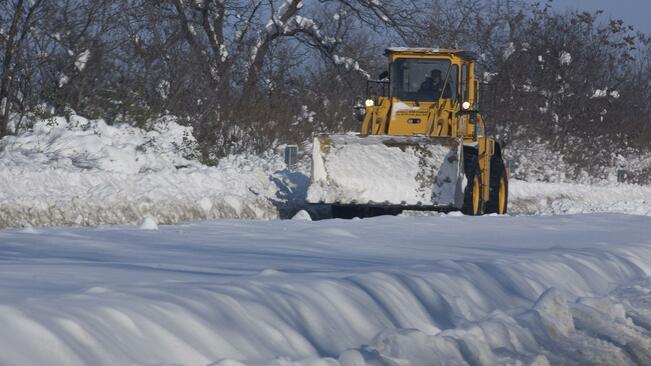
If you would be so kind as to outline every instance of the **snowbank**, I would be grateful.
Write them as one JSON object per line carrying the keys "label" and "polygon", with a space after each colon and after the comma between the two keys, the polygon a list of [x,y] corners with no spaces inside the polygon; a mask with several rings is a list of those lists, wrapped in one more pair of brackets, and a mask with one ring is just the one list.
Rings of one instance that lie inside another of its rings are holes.
{"label": "snowbank", "polygon": [[58,117],[34,121],[30,129],[16,136],[8,136],[0,141],[0,166],[4,169],[19,169],[37,171],[56,169],[72,171],[99,171],[116,173],[131,174],[172,170],[178,167],[196,166],[196,141],[192,134],[192,128],[179,125],[173,117],[164,117],[150,123],[151,130],[147,131],[125,124],[109,126],[102,120],[89,120],[80,116],[73,115],[68,118]]}
{"label": "snowbank", "polygon": [[609,212],[651,216],[651,186],[645,186],[615,183],[598,185],[587,185],[564,183],[551,183],[527,182],[516,180],[511,180],[509,188],[509,210],[511,215],[522,214],[569,214]]}
{"label": "snowbank", "polygon": [[[507,146],[505,152],[509,166],[511,177],[519,180],[558,183],[598,184],[623,182],[647,184],[651,183],[651,153],[632,148],[614,148],[598,156],[583,152],[583,156],[568,156],[560,152],[549,143],[539,138],[535,140],[516,139]],[[601,145],[610,146],[608,142],[597,138],[592,144],[597,146]]]}
{"label": "snowbank", "polygon": [[[269,153],[263,156],[232,156],[222,159],[215,168],[198,164],[196,143],[191,128],[179,125],[173,117],[165,117],[149,123],[149,131],[122,124],[110,126],[101,120],[90,120],[74,115],[66,119],[61,117],[33,121],[31,129],[16,136],[8,136],[0,141],[0,227],[56,226],[65,225],[140,224],[148,215],[159,224],[170,224],[188,221],[221,218],[270,219],[291,216],[304,207],[309,181],[309,162],[302,161],[297,172],[287,171],[279,154]],[[604,185],[580,185],[565,183],[530,183],[513,179],[511,183],[510,208],[512,214],[557,214],[591,212],[614,212],[651,215],[651,187],[611,183]]]}
{"label": "snowbank", "polygon": [[0,227],[70,225],[132,224],[141,223],[146,216],[152,216],[160,225],[192,220],[218,218],[249,218],[264,219],[277,218],[295,192],[296,185],[293,180],[302,178],[286,171],[280,158],[272,155],[257,157],[236,156],[223,159],[216,167],[207,167],[196,162],[196,144],[190,127],[182,127],[169,117],[152,122],[149,132],[123,124],[110,126],[101,120],[90,120],[77,116],[36,121],[31,130],[18,136],[9,136],[0,140]]}
{"label": "snowbank", "polygon": [[651,217],[629,215],[597,214],[564,216],[476,217],[384,217],[364,220],[288,221],[219,221],[160,227],[158,231],[144,231],[134,227],[32,229],[0,231],[0,364],[13,365],[347,365],[625,365],[650,365],[651,351]]}

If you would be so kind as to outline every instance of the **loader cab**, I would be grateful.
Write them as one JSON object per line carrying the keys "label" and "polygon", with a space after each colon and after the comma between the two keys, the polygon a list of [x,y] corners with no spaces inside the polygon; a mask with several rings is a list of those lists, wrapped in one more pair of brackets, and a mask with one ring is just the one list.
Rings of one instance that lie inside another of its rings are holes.
{"label": "loader cab", "polygon": [[416,102],[433,102],[440,99],[451,99],[456,91],[458,72],[458,66],[452,65],[449,59],[405,58],[397,58],[391,65],[390,92],[391,96],[401,101]]}
{"label": "loader cab", "polygon": [[478,84],[474,79],[474,63],[476,56],[470,52],[458,50],[419,48],[390,48],[385,51],[389,64],[389,80],[377,80],[372,82],[388,86],[387,93],[367,99],[365,108],[359,115],[363,121],[362,134],[383,134],[403,136],[423,135],[430,136],[448,136],[465,137],[473,135],[472,116],[463,113],[476,110]]}
{"label": "loader cab", "polygon": [[[484,212],[505,214],[507,208],[508,196],[508,171],[502,157],[502,149],[495,139],[486,134],[486,126],[478,108],[479,84],[475,76],[476,57],[473,53],[461,50],[418,48],[391,48],[386,51],[389,61],[389,72],[380,74],[377,80],[368,80],[366,99],[355,104],[356,115],[362,123],[360,134],[320,135],[315,138],[313,149],[312,182],[308,195],[308,202],[332,204],[333,209],[363,208],[422,209],[461,209],[465,214],[478,215]],[[344,168],[332,169],[337,164],[343,164]],[[365,172],[373,172],[369,179]],[[407,166],[409,173],[400,169]]]}

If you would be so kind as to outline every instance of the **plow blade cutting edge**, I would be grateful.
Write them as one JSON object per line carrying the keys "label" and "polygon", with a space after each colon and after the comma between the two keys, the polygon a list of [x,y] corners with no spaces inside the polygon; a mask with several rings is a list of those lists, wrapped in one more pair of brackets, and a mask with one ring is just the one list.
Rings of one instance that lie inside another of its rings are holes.
{"label": "plow blade cutting edge", "polygon": [[319,135],[314,138],[311,185],[308,190],[307,201],[313,203],[383,207],[414,207],[448,209],[461,209],[466,181],[463,171],[463,139],[450,137],[398,136],[363,136],[352,134],[344,135]]}

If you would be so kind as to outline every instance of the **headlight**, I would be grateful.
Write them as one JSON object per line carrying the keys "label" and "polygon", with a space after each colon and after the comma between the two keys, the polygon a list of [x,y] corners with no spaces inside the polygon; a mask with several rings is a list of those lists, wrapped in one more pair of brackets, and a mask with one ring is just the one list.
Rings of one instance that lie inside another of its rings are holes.
{"label": "headlight", "polygon": [[374,105],[374,101],[371,99],[367,99],[365,102],[365,106],[368,107],[373,107]]}
{"label": "headlight", "polygon": [[470,102],[466,101],[462,103],[462,109],[465,110],[469,110],[471,106]]}

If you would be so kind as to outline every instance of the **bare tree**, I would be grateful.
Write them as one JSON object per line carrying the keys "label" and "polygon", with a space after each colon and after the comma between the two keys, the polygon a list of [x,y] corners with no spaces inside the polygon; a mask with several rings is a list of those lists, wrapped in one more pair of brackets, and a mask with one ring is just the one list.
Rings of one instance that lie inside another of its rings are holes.
{"label": "bare tree", "polygon": [[[148,127],[150,121],[167,113],[192,126],[207,163],[232,152],[260,152],[282,142],[304,142],[314,131],[339,131],[355,129],[358,124],[351,118],[350,107],[364,92],[366,79],[387,67],[382,48],[392,45],[466,48],[477,52],[480,78],[485,84],[481,108],[505,141],[539,137],[552,143],[570,159],[604,162],[620,147],[650,149],[651,69],[648,58],[651,40],[617,20],[605,20],[600,13],[556,13],[548,1],[535,5],[523,0],[407,0],[385,1],[363,0],[79,0],[7,0],[0,3],[0,135],[6,134],[10,114],[79,114]],[[596,138],[619,147],[597,151],[589,146]]]}
{"label": "bare tree", "polygon": [[4,3],[2,7],[3,14],[7,15],[10,20],[10,27],[7,34],[2,36],[3,53],[2,58],[2,68],[0,72],[0,137],[8,134],[7,125],[15,93],[16,78],[17,70],[20,68],[22,59],[22,50],[26,43],[35,18],[35,14],[43,2],[42,0],[30,1],[16,0]]}

